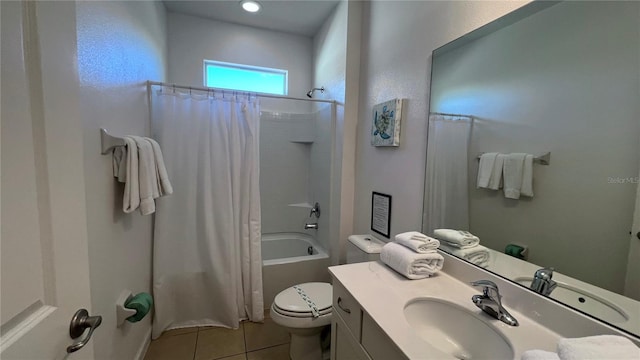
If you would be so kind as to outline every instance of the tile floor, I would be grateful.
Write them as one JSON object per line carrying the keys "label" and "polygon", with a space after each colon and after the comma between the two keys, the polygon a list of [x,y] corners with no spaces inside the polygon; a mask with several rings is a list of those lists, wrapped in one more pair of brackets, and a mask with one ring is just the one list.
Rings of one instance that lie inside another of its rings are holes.
{"label": "tile floor", "polygon": [[267,309],[264,323],[242,322],[240,328],[235,330],[213,327],[190,328],[171,330],[163,333],[161,337],[152,341],[146,354],[144,360],[212,360],[216,359],[231,360],[289,360],[289,351],[290,335],[286,330],[273,322],[270,318]]}

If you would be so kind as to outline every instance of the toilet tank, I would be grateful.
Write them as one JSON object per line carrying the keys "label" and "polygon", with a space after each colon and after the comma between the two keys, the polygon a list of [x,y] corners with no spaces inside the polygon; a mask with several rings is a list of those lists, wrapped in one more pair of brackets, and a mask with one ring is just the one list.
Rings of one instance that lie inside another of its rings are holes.
{"label": "toilet tank", "polygon": [[347,263],[354,263],[371,261],[375,261],[379,259],[381,250],[385,243],[371,235],[352,235],[348,237],[349,241],[347,245]]}

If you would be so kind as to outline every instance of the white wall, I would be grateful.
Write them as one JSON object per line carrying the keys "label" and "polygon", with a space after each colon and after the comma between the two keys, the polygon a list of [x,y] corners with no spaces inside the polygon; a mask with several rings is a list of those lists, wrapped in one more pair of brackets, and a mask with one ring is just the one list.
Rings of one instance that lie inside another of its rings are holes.
{"label": "white wall", "polygon": [[640,123],[638,68],[640,50],[638,42],[638,2],[564,2],[528,17],[512,25],[438,57],[433,66],[432,111],[469,114],[476,116],[469,154],[495,151],[502,152],[551,153],[551,166],[534,165],[534,198],[509,201],[499,192],[476,189],[477,159],[470,159],[470,228],[487,246],[500,251],[513,242],[529,246],[529,261],[541,266],[551,266],[562,273],[619,293],[623,290],[637,183],[614,184],[607,182],[608,177],[635,178],[638,174]]}
{"label": "white wall", "polygon": [[[392,195],[391,235],[410,230],[420,230],[424,180],[431,52],[436,48],[523,5],[529,1],[444,1],[440,2],[386,1],[364,2],[360,78],[360,97],[357,136],[356,187],[355,194],[354,233],[370,233],[371,192],[376,191]],[[370,144],[371,110],[373,105],[394,98],[407,98],[401,133],[401,145],[397,148],[374,148]]]}
{"label": "white wall", "polygon": [[104,127],[116,135],[149,135],[149,128],[146,80],[164,81],[166,77],[166,13],[162,2],[84,2],[77,2],[78,62],[81,90],[81,111],[84,129],[84,173],[86,184],[86,208],[88,224],[92,313],[103,315],[103,324],[94,334],[95,354],[96,359],[134,359],[150,336],[151,315],[137,323],[127,323],[121,328],[116,327],[115,302],[121,291],[127,289],[135,292],[150,292],[151,284],[152,218],[135,213],[126,215],[122,211],[122,198],[123,186],[112,178],[112,156],[100,154],[99,128]]}
{"label": "white wall", "polygon": [[[303,97],[311,88],[312,62],[312,42],[308,37],[261,29],[169,12],[168,19],[169,72],[168,77],[170,82],[182,85],[203,86],[203,60],[212,60],[280,69],[288,70],[288,91],[290,96]],[[310,109],[306,102],[288,104],[285,110],[306,111]],[[280,104],[276,101],[262,100],[262,109],[269,110],[277,109]]]}

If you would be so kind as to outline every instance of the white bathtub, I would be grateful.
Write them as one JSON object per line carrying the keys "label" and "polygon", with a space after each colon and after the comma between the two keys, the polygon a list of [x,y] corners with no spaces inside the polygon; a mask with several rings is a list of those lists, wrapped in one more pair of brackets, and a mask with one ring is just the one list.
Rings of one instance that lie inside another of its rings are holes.
{"label": "white bathtub", "polygon": [[269,308],[275,297],[279,292],[294,285],[306,282],[329,282],[328,267],[330,263],[328,254],[311,236],[301,233],[273,233],[273,234],[262,234],[263,279],[264,303],[265,309]]}

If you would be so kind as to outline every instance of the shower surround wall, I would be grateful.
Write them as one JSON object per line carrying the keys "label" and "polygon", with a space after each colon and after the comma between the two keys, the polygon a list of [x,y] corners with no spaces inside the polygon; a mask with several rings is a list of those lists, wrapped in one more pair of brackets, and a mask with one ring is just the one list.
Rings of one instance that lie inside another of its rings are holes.
{"label": "shower surround wall", "polygon": [[134,292],[150,292],[151,278],[152,216],[140,216],[138,211],[125,215],[122,210],[123,185],[113,179],[111,156],[101,155],[99,128],[104,127],[116,135],[130,134],[149,136],[149,118],[145,80],[166,81],[166,15],[162,2],[88,2],[80,1],[76,3],[77,23],[78,68],[80,84],[80,110],[83,121],[84,143],[84,168],[91,290],[91,314],[103,316],[102,326],[92,336],[96,359],[136,359],[144,355],[144,346],[150,338],[151,315],[137,323],[125,323],[121,328],[116,327],[115,302],[122,290],[128,289]]}

